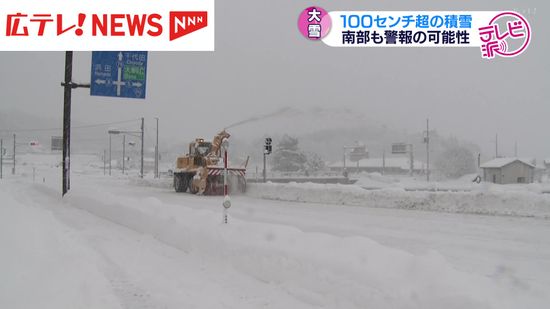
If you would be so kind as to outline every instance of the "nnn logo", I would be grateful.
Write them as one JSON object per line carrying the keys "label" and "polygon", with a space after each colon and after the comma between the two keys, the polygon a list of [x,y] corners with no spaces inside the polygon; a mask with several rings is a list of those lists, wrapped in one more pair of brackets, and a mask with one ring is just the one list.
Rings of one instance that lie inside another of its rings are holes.
{"label": "nnn logo", "polygon": [[179,12],[170,12],[170,41],[177,39],[183,36],[203,28],[207,26],[207,11],[181,11]]}

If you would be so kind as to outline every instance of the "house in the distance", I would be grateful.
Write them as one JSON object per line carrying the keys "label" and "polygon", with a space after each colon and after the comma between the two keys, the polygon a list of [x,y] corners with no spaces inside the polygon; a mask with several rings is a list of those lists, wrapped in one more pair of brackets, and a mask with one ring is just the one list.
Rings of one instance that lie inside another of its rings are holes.
{"label": "house in the distance", "polygon": [[483,170],[483,181],[499,184],[527,183],[531,183],[534,181],[535,173],[535,165],[528,160],[513,157],[511,158],[496,158],[485,163],[480,166]]}

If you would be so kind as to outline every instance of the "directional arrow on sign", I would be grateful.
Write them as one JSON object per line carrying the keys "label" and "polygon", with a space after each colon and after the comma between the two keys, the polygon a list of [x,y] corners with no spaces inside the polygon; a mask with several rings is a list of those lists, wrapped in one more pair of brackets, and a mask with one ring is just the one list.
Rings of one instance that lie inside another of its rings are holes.
{"label": "directional arrow on sign", "polygon": [[[92,52],[92,73],[90,94],[100,96],[120,97],[131,98],[145,98],[146,86],[147,52],[139,51],[114,51],[110,52]],[[127,63],[131,59],[133,60]]]}
{"label": "directional arrow on sign", "polygon": [[118,61],[117,65],[118,69],[117,76],[117,81],[113,82],[113,84],[115,84],[117,88],[117,96],[120,96],[121,94],[121,87],[127,84],[123,81],[122,80],[122,64],[123,56],[122,52],[119,52],[118,57]]}

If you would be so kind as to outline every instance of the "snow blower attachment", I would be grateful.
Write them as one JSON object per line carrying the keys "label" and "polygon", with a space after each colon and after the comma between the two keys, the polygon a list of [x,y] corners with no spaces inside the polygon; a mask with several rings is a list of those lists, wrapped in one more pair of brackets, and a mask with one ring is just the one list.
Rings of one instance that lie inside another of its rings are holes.
{"label": "snow blower attachment", "polygon": [[[224,191],[223,182],[224,170],[223,165],[221,144],[224,140],[229,138],[230,134],[223,130],[215,136],[212,142],[199,138],[189,144],[189,152],[184,156],[177,158],[174,174],[174,187],[176,192],[184,192],[188,191],[194,194],[223,195]],[[247,159],[243,167],[228,167],[228,181],[229,189],[233,191],[237,190],[244,193],[246,189],[246,183],[245,174],[248,161]]]}

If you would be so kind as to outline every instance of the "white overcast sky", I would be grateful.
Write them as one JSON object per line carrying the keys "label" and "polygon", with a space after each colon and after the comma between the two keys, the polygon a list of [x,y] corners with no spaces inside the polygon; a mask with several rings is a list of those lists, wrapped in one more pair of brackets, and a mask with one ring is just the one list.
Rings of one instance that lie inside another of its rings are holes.
{"label": "white overcast sky", "polygon": [[[161,117],[163,137],[187,140],[200,130],[202,135],[208,136],[224,126],[252,116],[268,113],[288,106],[305,110],[316,107],[338,110],[345,107],[352,112],[365,115],[362,121],[410,132],[422,130],[426,116],[431,119],[432,127],[443,134],[450,134],[475,142],[485,149],[489,149],[496,132],[500,135],[502,148],[512,149],[514,141],[518,141],[523,156],[550,157],[549,43],[550,33],[548,1],[350,1],[299,1],[234,0],[216,2],[216,52],[153,52],[149,54],[147,100],[110,99],[89,96],[87,90],[73,90],[73,120],[82,123],[97,123],[144,117]],[[309,5],[319,5],[329,10],[516,10],[525,14],[532,26],[533,38],[530,47],[517,58],[488,61],[481,58],[479,48],[368,48],[344,49],[330,48],[319,42],[310,42],[301,37],[296,26],[298,13]],[[0,112],[15,109],[61,122],[63,93],[59,84],[63,77],[64,52],[0,52]],[[76,52],[74,62],[74,81],[89,82],[91,52]],[[237,134],[253,136],[264,134],[261,122],[234,129]],[[282,132],[299,133],[301,124],[289,123],[282,116],[278,121]],[[322,129],[330,128],[329,121]]]}

